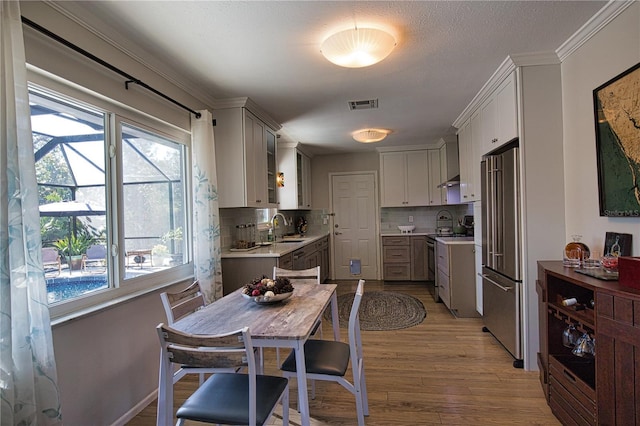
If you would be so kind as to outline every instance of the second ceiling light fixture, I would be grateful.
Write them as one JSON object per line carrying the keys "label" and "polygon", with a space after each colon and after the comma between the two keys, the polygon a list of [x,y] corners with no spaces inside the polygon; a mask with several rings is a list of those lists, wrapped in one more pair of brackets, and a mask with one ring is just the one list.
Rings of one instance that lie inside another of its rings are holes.
{"label": "second ceiling light fixture", "polygon": [[[396,45],[396,41],[393,35],[380,29],[372,28],[359,28],[355,27],[335,33],[324,40],[321,46],[321,51],[327,60],[342,67],[355,68],[366,67],[380,62],[390,54]],[[385,129],[363,129],[352,133],[353,138],[358,142],[367,143],[380,142],[391,132]]]}

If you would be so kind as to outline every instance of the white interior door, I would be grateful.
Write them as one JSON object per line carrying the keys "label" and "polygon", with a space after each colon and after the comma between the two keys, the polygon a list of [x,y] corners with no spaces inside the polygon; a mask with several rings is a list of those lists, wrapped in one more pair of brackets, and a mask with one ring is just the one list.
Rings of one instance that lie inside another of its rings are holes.
{"label": "white interior door", "polygon": [[375,173],[364,173],[362,174],[337,174],[331,175],[331,206],[334,213],[332,224],[333,258],[333,279],[378,279],[378,254],[379,250],[377,226],[378,220],[378,209],[376,193]]}

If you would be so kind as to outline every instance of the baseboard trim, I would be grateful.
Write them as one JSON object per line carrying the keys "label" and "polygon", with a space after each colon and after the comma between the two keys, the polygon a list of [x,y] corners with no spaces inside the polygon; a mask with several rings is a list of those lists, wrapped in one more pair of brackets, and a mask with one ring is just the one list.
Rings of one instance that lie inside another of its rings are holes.
{"label": "baseboard trim", "polygon": [[128,411],[122,416],[114,422],[111,426],[124,426],[143,410],[157,398],[157,389],[156,389],[146,397]]}

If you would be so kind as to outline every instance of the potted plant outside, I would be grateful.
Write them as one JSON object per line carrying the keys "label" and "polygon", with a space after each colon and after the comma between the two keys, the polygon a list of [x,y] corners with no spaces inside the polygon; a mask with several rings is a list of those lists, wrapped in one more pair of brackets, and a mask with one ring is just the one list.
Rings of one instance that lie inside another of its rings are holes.
{"label": "potted plant outside", "polygon": [[166,266],[171,258],[169,254],[169,251],[166,245],[162,244],[158,244],[152,247],[152,262],[154,267],[159,267]]}
{"label": "potted plant outside", "polygon": [[66,239],[61,239],[52,244],[58,249],[60,254],[66,257],[71,270],[79,270],[81,267],[82,259],[82,255],[86,253],[87,248],[93,243],[93,238],[82,235],[76,236],[72,235]]}
{"label": "potted plant outside", "polygon": [[182,227],[178,227],[169,231],[162,236],[162,241],[169,246],[171,254],[170,255],[172,260],[171,261],[172,266],[178,265],[182,264],[183,259],[182,248],[183,232]]}

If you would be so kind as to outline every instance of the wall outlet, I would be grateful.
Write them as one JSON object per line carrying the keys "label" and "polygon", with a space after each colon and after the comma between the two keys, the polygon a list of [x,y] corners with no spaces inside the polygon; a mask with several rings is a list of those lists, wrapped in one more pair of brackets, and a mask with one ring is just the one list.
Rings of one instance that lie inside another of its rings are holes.
{"label": "wall outlet", "polygon": [[414,219],[414,218],[413,216],[409,216],[408,218],[408,222],[411,223],[413,223]]}

